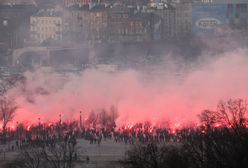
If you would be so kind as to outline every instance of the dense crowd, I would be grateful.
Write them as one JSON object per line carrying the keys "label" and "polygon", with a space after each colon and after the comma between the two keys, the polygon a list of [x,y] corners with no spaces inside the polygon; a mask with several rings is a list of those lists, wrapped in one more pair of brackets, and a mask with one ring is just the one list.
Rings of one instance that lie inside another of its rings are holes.
{"label": "dense crowd", "polygon": [[148,143],[153,142],[157,143],[170,142],[181,142],[186,140],[192,136],[193,134],[198,133],[200,128],[183,128],[179,129],[161,128],[147,124],[142,124],[140,123],[133,126],[124,126],[119,128],[109,127],[89,127],[79,126],[75,123],[59,123],[55,124],[42,124],[30,126],[25,126],[20,124],[16,129],[8,131],[7,136],[8,141],[16,142],[8,148],[11,150],[27,146],[36,146],[41,145],[50,146],[54,146],[56,142],[61,141],[67,142],[76,145],[77,143],[77,139],[81,138],[87,140],[91,144],[96,144],[100,145],[103,140],[111,140],[115,143],[135,144],[136,143]]}

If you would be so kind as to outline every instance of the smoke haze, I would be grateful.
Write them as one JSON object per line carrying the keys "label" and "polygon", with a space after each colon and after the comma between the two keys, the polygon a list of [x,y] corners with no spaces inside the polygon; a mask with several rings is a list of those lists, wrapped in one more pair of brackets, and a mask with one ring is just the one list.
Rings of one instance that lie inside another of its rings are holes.
{"label": "smoke haze", "polygon": [[13,89],[9,91],[9,95],[15,97],[19,108],[17,111],[15,121],[27,121],[33,123],[37,122],[37,118],[40,117],[42,121],[58,121],[60,112],[63,120],[79,119],[79,111],[83,111],[83,117],[86,119],[90,111],[104,108],[108,109],[112,106],[116,106],[118,110],[117,126],[139,122],[149,121],[154,124],[163,123],[168,121],[172,124],[197,122],[197,116],[203,109],[214,109],[219,101],[234,98],[242,98],[246,99],[248,94],[247,88],[248,84],[247,49],[236,49],[236,50],[214,54],[210,57],[207,52],[198,60],[201,64],[196,63],[185,67],[180,63],[176,66],[178,60],[173,60],[173,55],[167,56],[164,62],[152,72],[148,73],[146,70],[124,69],[111,73],[103,72],[96,69],[88,69],[79,73],[58,73],[48,68],[38,69],[33,72],[27,72],[23,75],[27,78],[25,84]]}

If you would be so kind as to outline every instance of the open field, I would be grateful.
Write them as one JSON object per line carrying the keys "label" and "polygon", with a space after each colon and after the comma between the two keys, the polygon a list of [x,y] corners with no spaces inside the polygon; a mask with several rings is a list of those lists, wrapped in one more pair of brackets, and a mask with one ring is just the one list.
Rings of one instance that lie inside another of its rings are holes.
{"label": "open field", "polygon": [[[76,168],[85,167],[93,168],[97,168],[120,167],[119,161],[123,159],[125,155],[125,151],[131,147],[130,145],[127,145],[122,142],[118,143],[116,143],[111,140],[102,141],[100,145],[96,144],[90,144],[90,142],[83,139],[78,139],[77,142],[77,146],[78,160],[76,166]],[[0,145],[0,151],[1,149],[0,158],[0,168],[1,168],[4,163],[14,160],[17,156],[18,154],[18,150],[10,151],[8,151],[8,147],[14,145],[14,143],[13,142],[5,145]],[[90,159],[88,163],[86,163],[86,158],[88,155]],[[4,149],[6,150],[5,154],[3,153]]]}

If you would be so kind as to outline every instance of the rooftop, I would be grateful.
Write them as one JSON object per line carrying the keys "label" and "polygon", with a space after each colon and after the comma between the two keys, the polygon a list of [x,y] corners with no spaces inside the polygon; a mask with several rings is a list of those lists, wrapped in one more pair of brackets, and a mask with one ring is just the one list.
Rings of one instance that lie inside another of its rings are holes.
{"label": "rooftop", "polygon": [[0,5],[7,5],[11,6],[20,5],[35,5],[36,6],[37,5],[35,1],[33,0],[0,0]]}
{"label": "rooftop", "polygon": [[42,10],[38,10],[40,11],[38,12],[33,16],[46,17],[53,16],[54,17],[58,17],[62,16],[62,12],[55,9],[40,9]]}
{"label": "rooftop", "polygon": [[91,11],[98,10],[104,10],[109,8],[109,7],[103,4],[93,5],[95,6],[91,6],[88,4],[84,4],[86,5],[73,5],[69,7],[68,8],[68,9],[75,10],[93,10]]}
{"label": "rooftop", "polygon": [[[203,3],[207,3],[222,4],[232,4],[243,3],[248,4],[248,0],[209,0],[209,2],[201,2]],[[198,0],[200,1],[202,0]]]}

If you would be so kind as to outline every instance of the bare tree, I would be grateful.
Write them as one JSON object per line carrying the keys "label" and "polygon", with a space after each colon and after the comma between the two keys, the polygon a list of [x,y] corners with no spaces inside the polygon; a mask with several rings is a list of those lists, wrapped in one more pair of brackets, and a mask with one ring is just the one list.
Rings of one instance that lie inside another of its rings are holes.
{"label": "bare tree", "polygon": [[41,148],[23,148],[18,154],[16,158],[15,158],[9,162],[2,166],[5,168],[42,168],[46,167],[45,164],[44,159],[42,159],[42,152]]}
{"label": "bare tree", "polygon": [[17,106],[13,98],[9,97],[8,96],[7,94],[10,89],[17,86],[19,84],[25,85],[25,79],[23,76],[19,75],[14,75],[4,80],[1,80],[0,83],[0,120],[2,123],[3,137],[3,141],[5,144],[6,138],[7,124],[13,119]]}
{"label": "bare tree", "polygon": [[24,160],[23,167],[26,168],[40,168],[42,165],[42,160],[43,162],[41,155],[42,157],[42,153],[41,149],[37,148],[31,148],[29,149],[25,149],[25,150],[21,152],[21,159]]}
{"label": "bare tree", "polygon": [[247,109],[247,104],[245,100],[241,99],[231,99],[227,101],[221,101],[218,105],[216,110],[206,110],[202,112],[199,116],[202,125],[201,129],[192,134],[188,141],[186,143],[186,147],[189,152],[190,156],[195,167],[206,167],[204,168],[213,167],[211,168],[223,167],[227,168],[244,167],[248,164],[248,156],[247,158],[248,145],[247,140],[248,136],[248,132],[245,124],[247,121],[246,117]]}
{"label": "bare tree", "polygon": [[238,136],[240,135],[246,126],[246,124],[245,126],[247,120],[246,116],[248,108],[247,103],[245,100],[241,99],[231,99],[227,101],[222,101],[218,104],[217,109],[216,111],[204,110],[199,116],[200,120],[203,125],[209,128],[210,127],[217,127],[228,128],[227,131],[232,131]]}
{"label": "bare tree", "polygon": [[71,140],[67,141],[61,141],[55,142],[55,145],[43,145],[45,144],[38,146],[30,146],[22,148],[20,152],[19,153],[18,157],[5,166],[7,168],[13,167],[14,168],[73,168],[75,165],[76,158],[75,157],[76,151],[76,147],[72,142]]}
{"label": "bare tree", "polygon": [[88,126],[96,127],[97,123],[97,116],[94,110],[92,110],[89,115],[87,121],[86,119],[86,124],[90,125]]}
{"label": "bare tree", "polygon": [[0,99],[0,120],[2,123],[3,139],[4,144],[6,141],[6,137],[7,125],[14,117],[14,115],[17,109],[17,106],[12,98],[4,97],[6,96],[1,96]]}
{"label": "bare tree", "polygon": [[241,128],[245,127],[246,115],[248,109],[247,108],[247,103],[245,100],[241,99],[230,99],[229,101],[225,102],[220,102],[217,109],[216,113],[214,113],[219,123],[223,126],[230,128],[232,128],[235,133],[239,134],[240,128]]}
{"label": "bare tree", "polygon": [[213,126],[216,122],[217,120],[215,115],[212,115],[216,112],[208,110],[204,110],[199,116],[200,121],[203,125],[204,126],[207,128],[209,128]]}
{"label": "bare tree", "polygon": [[118,117],[117,109],[113,106],[111,106],[109,110],[107,110],[104,108],[96,112],[93,109],[90,113],[87,119],[85,124],[93,128],[98,127],[106,129],[112,129],[116,127],[116,123],[115,122]]}
{"label": "bare tree", "polygon": [[18,84],[22,84],[24,87],[25,83],[25,77],[24,77],[20,75],[14,75],[4,80],[1,80],[0,83],[0,96],[2,96],[6,95],[6,94],[8,91],[10,89],[18,85]]}
{"label": "bare tree", "polygon": [[42,157],[47,163],[47,166],[45,167],[54,168],[73,168],[74,166],[74,162],[76,159],[75,157],[76,153],[76,149],[74,144],[69,141],[67,142],[57,142],[54,147],[45,147],[43,148]]}
{"label": "bare tree", "polygon": [[190,167],[189,161],[187,155],[187,154],[180,145],[176,146],[172,145],[160,145],[153,143],[148,143],[150,144],[146,144],[140,145],[142,144],[137,144],[131,149],[126,153],[126,159],[121,163],[125,166],[123,167],[132,168],[179,168],[183,167],[185,168]]}

